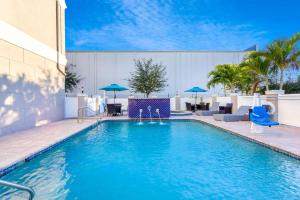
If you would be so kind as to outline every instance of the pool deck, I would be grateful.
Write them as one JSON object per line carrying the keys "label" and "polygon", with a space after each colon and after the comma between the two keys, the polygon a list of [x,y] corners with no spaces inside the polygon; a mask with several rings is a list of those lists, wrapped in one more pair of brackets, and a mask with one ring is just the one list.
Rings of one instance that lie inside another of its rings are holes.
{"label": "pool deck", "polygon": [[[95,119],[77,123],[77,120],[71,119],[73,120],[64,120],[20,132],[0,136],[0,176],[12,170],[30,158],[60,142],[68,138],[82,130],[87,128],[96,123]],[[286,154],[295,158],[300,159],[300,128],[290,126],[282,125],[270,128],[266,127],[264,134],[255,134],[250,132],[250,122],[242,121],[244,122],[224,122],[216,121],[211,117],[197,116],[193,115],[191,116],[173,117],[170,119],[190,119],[200,121],[222,129],[251,141],[261,144],[274,150]],[[127,117],[123,116],[124,117],[105,117],[101,120],[127,120]]]}
{"label": "pool deck", "polygon": [[220,128],[233,134],[244,138],[251,141],[255,142],[272,149],[279,152],[283,153],[300,160],[300,128],[291,126],[283,125],[276,126],[272,127],[264,127],[264,132],[259,134],[255,133],[251,133],[251,123],[248,121],[233,122],[229,122],[215,121],[212,117],[194,116],[193,118],[200,121],[214,126]]}
{"label": "pool deck", "polygon": [[77,123],[77,120],[71,119],[73,120],[64,120],[56,122],[51,123],[46,125],[23,131],[4,135],[0,136],[0,177],[9,171],[13,170],[15,168],[20,164],[29,158],[41,152],[46,150],[50,147],[68,138],[82,130],[89,127],[93,124],[95,124],[95,120],[86,120],[81,123]]}

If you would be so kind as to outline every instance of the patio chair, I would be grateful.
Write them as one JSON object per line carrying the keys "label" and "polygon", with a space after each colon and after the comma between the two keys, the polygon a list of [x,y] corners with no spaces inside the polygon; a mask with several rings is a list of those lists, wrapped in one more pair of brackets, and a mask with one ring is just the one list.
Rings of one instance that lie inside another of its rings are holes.
{"label": "patio chair", "polygon": [[190,104],[192,103],[187,102],[185,103],[186,105],[186,110],[189,111],[195,111],[195,105]]}
{"label": "patio chair", "polygon": [[120,104],[107,104],[106,109],[107,107],[106,111],[108,116],[112,116],[121,115],[122,113],[122,105]]}
{"label": "patio chair", "polygon": [[107,104],[106,107],[106,112],[108,116],[112,116],[115,115],[116,111],[115,113],[115,105],[113,104]]}
{"label": "patio chair", "polygon": [[206,103],[205,108],[205,110],[209,110],[209,107],[210,103]]}
{"label": "patio chair", "polygon": [[118,115],[122,115],[122,104],[115,104],[115,114]]}
{"label": "patio chair", "polygon": [[187,111],[191,111],[191,103],[185,102],[186,108]]}
{"label": "patio chair", "polygon": [[232,103],[228,103],[224,106],[220,106],[219,109],[219,114],[232,114],[232,108],[233,104]]}
{"label": "patio chair", "polygon": [[201,116],[212,116],[213,114],[217,114],[219,111],[219,104],[221,103],[217,102],[214,102],[209,110],[203,111],[198,111],[197,110],[196,115]]}
{"label": "patio chair", "polygon": [[233,114],[214,114],[213,117],[215,120],[220,121],[230,122],[237,121],[245,121],[249,112],[250,106],[240,106],[238,110]]}
{"label": "patio chair", "polygon": [[197,110],[209,110],[207,109],[206,108],[206,104],[203,102],[199,103],[201,104],[197,104]]}

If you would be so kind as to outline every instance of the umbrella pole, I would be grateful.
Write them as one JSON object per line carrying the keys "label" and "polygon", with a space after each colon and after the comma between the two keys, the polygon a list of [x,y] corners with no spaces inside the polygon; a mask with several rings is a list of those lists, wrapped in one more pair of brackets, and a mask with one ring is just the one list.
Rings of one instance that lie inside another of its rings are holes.
{"label": "umbrella pole", "polygon": [[114,105],[115,105],[116,93],[114,89]]}
{"label": "umbrella pole", "polygon": [[196,91],[195,100],[195,112],[197,109],[197,103],[196,105],[197,97],[197,93]]}
{"label": "umbrella pole", "polygon": [[114,106],[113,115],[116,116],[116,110],[115,105],[116,93],[114,89]]}

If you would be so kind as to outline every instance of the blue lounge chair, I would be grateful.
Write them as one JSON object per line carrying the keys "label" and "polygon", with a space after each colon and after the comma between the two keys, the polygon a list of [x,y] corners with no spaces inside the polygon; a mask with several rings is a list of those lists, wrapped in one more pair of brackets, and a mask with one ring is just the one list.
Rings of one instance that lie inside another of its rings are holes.
{"label": "blue lounge chair", "polygon": [[265,107],[261,106],[256,106],[255,108],[254,106],[252,113],[250,114],[250,118],[251,122],[252,122],[259,125],[264,126],[270,126],[268,127],[279,125],[279,123],[271,120],[268,113],[267,112]]}

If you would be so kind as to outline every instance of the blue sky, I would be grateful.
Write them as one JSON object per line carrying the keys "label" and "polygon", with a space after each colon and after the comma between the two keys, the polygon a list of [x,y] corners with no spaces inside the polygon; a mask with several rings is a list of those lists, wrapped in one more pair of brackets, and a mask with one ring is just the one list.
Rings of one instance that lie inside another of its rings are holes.
{"label": "blue sky", "polygon": [[260,49],[264,48],[269,42],[275,39],[288,37],[300,31],[300,0],[67,0],[66,21],[66,44],[68,50],[243,50],[257,43]]}

